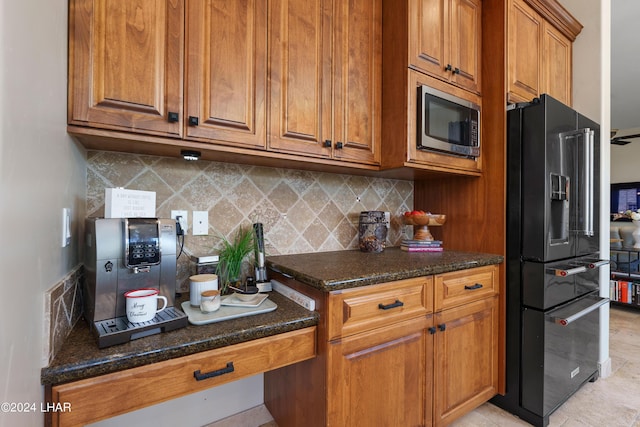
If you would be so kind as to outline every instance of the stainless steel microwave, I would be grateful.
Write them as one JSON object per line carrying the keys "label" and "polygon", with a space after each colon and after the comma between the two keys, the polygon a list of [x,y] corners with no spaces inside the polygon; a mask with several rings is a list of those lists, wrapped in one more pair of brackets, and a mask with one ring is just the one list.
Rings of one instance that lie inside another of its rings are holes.
{"label": "stainless steel microwave", "polygon": [[417,120],[417,128],[418,132],[417,143],[418,149],[438,152],[468,158],[477,158],[480,154],[480,108],[477,104],[427,86],[418,86]]}

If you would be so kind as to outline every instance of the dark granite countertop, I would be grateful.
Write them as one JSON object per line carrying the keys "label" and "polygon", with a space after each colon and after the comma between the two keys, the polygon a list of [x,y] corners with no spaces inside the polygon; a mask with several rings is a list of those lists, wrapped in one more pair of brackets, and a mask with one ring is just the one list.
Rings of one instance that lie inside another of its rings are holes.
{"label": "dark granite countertop", "polygon": [[325,291],[331,291],[435,274],[501,263],[504,256],[492,254],[451,251],[420,253],[402,251],[399,247],[390,247],[379,253],[368,253],[357,250],[340,251],[274,256],[268,257],[266,261],[268,267],[282,273],[313,287]]}
{"label": "dark granite countertop", "polygon": [[[277,311],[199,326],[189,325],[185,328],[146,337],[100,350],[86,322],[81,321],[76,325],[51,364],[41,370],[41,382],[46,385],[59,384],[93,377],[239,343],[317,325],[319,319],[317,313],[309,311],[275,292],[271,292],[269,298],[278,305]],[[392,246],[379,253],[367,253],[355,250],[272,256],[267,258],[267,266],[292,277],[315,288],[325,291],[344,289],[501,263],[504,258],[499,255],[467,252],[447,251],[436,253],[409,253]],[[187,299],[189,295],[184,295],[175,305]]]}
{"label": "dark granite countertop", "polygon": [[[319,319],[317,313],[309,311],[275,292],[271,292],[268,297],[279,306],[275,311],[199,326],[192,325],[172,331],[153,335],[100,350],[84,319],[79,321],[50,365],[41,370],[41,381],[43,385],[59,384],[106,374],[239,343],[317,325]],[[182,296],[175,305],[179,307],[180,302],[188,299],[188,294]]]}

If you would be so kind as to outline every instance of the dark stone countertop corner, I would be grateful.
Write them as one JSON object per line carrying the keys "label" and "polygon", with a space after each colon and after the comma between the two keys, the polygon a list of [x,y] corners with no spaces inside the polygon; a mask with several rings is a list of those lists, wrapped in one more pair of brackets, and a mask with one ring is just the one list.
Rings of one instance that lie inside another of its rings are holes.
{"label": "dark stone countertop corner", "polygon": [[[271,292],[268,297],[278,305],[276,311],[203,325],[191,325],[172,331],[156,334],[111,347],[99,349],[95,338],[92,334],[86,321],[82,318],[75,326],[52,362],[41,370],[41,384],[46,385],[55,385],[97,376],[210,350],[295,330],[317,325],[319,320],[318,313],[309,311],[275,292]],[[189,297],[187,293],[177,304]]]}
{"label": "dark stone countertop corner", "polygon": [[273,270],[292,277],[310,286],[323,291],[332,291],[417,277],[431,275],[501,263],[504,259],[503,255],[470,252],[448,251],[428,253],[410,253],[402,250],[398,247],[390,247],[379,253],[369,253],[356,250],[273,256],[267,258],[267,266]]}

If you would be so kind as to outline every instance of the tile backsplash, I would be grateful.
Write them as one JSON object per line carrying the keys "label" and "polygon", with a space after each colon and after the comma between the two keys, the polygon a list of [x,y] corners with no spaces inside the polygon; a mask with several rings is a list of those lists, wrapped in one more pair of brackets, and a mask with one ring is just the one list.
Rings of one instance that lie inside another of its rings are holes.
{"label": "tile backsplash", "polygon": [[45,321],[44,329],[49,338],[45,340],[45,345],[42,358],[43,366],[47,365],[53,358],[76,323],[81,318],[82,312],[81,288],[84,277],[84,270],[82,265],[78,265],[62,279],[48,290],[45,294],[44,302],[45,306],[45,313],[44,317]]}
{"label": "tile backsplash", "polygon": [[[184,247],[185,256],[181,256],[178,263],[178,282],[182,291],[187,289],[189,275],[194,274],[195,267],[187,255],[201,256],[216,253],[220,246],[222,235],[231,238],[239,226],[261,221],[264,226],[266,253],[272,255],[352,249],[357,248],[357,225],[360,212],[368,210],[383,210],[391,213],[391,225],[388,236],[388,245],[398,245],[405,231],[399,219],[400,213],[413,207],[413,182],[409,181],[243,165],[208,161],[187,162],[181,159],[98,151],[89,151],[87,165],[87,216],[99,217],[104,215],[104,188],[118,187],[156,192],[156,214],[160,217],[170,217],[171,210],[188,210],[188,224]],[[209,234],[205,236],[192,236],[192,214],[193,210],[209,212]]]}

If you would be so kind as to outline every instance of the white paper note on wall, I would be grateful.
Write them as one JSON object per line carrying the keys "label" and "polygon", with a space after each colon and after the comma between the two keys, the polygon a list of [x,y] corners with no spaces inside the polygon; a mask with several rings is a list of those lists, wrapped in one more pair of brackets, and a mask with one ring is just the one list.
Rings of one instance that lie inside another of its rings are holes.
{"label": "white paper note on wall", "polygon": [[131,190],[120,188],[105,188],[105,218],[119,218],[140,217],[151,218],[155,217],[156,205],[156,193],[151,191]]}

